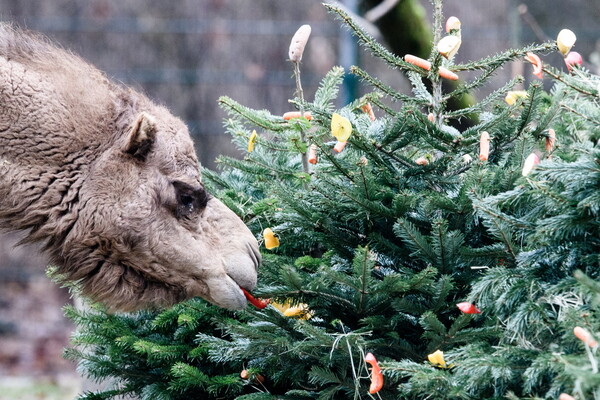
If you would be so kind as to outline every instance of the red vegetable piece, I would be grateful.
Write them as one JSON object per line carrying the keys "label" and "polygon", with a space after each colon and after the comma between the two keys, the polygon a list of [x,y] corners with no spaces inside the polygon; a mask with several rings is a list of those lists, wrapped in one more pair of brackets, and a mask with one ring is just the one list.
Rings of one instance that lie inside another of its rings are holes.
{"label": "red vegetable piece", "polygon": [[254,306],[259,309],[263,309],[270,303],[269,299],[264,300],[255,298],[252,294],[245,289],[241,288],[247,300]]}
{"label": "red vegetable piece", "polygon": [[384,383],[384,379],[377,361],[375,357],[372,353],[367,353],[365,357],[365,361],[372,366],[371,377],[371,384],[369,390],[369,394],[374,394],[378,392],[382,388]]}
{"label": "red vegetable piece", "polygon": [[473,304],[468,302],[462,302],[457,304],[456,305],[461,312],[468,314],[478,314],[482,312]]}

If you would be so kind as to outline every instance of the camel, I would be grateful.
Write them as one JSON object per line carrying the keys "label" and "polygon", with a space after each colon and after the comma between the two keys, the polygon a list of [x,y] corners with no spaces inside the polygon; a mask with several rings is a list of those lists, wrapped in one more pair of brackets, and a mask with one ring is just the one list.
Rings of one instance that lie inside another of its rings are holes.
{"label": "camel", "polygon": [[75,285],[84,297],[103,304],[112,312],[166,307],[189,298],[199,296],[218,306],[230,309],[243,309],[247,303],[242,288],[249,291],[255,287],[261,258],[256,239],[240,218],[204,189],[193,142],[184,123],[164,108],[132,89],[109,80],[106,75],[82,59],[38,34],[19,29],[7,24],[0,24],[0,225],[4,231],[25,232],[24,242],[39,242],[61,278]]}

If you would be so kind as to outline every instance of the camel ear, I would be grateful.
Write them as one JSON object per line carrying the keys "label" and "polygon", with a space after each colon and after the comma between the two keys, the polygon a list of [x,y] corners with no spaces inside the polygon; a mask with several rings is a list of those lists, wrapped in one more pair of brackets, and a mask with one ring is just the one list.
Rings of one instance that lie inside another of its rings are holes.
{"label": "camel ear", "polygon": [[137,116],[135,120],[131,125],[127,133],[127,140],[124,149],[125,152],[140,160],[144,160],[151,149],[156,137],[156,132],[157,130],[155,118],[151,115],[142,111]]}

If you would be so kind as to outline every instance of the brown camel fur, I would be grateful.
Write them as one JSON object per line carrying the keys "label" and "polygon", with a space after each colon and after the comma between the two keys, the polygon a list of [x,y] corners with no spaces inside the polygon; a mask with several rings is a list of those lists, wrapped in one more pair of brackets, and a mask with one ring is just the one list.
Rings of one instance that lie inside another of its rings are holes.
{"label": "brown camel fur", "polygon": [[239,218],[218,200],[208,194],[203,187],[193,143],[185,125],[165,108],[155,104],[142,94],[109,81],[105,75],[78,57],[54,45],[38,35],[0,23],[0,226],[6,230],[25,231],[27,242],[41,242],[60,275],[80,288],[83,295],[106,305],[112,310],[132,310],[167,306],[191,297],[200,296],[219,306],[234,309],[244,308],[246,302],[240,287],[250,290],[256,285],[256,271],[260,258],[256,239]]}

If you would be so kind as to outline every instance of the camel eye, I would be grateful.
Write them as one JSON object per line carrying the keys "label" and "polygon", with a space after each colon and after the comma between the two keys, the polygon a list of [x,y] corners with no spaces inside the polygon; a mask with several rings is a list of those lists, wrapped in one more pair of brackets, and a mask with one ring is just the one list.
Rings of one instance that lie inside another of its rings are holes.
{"label": "camel eye", "polygon": [[193,208],[194,206],[194,197],[191,196],[186,194],[182,194],[179,199],[179,202],[181,206],[188,208]]}
{"label": "camel eye", "polygon": [[176,194],[176,198],[177,204],[175,208],[175,214],[177,218],[184,218],[189,217],[199,212],[206,207],[209,199],[209,196],[204,189],[204,187],[200,186],[194,187],[186,183],[175,181],[173,184]]}

